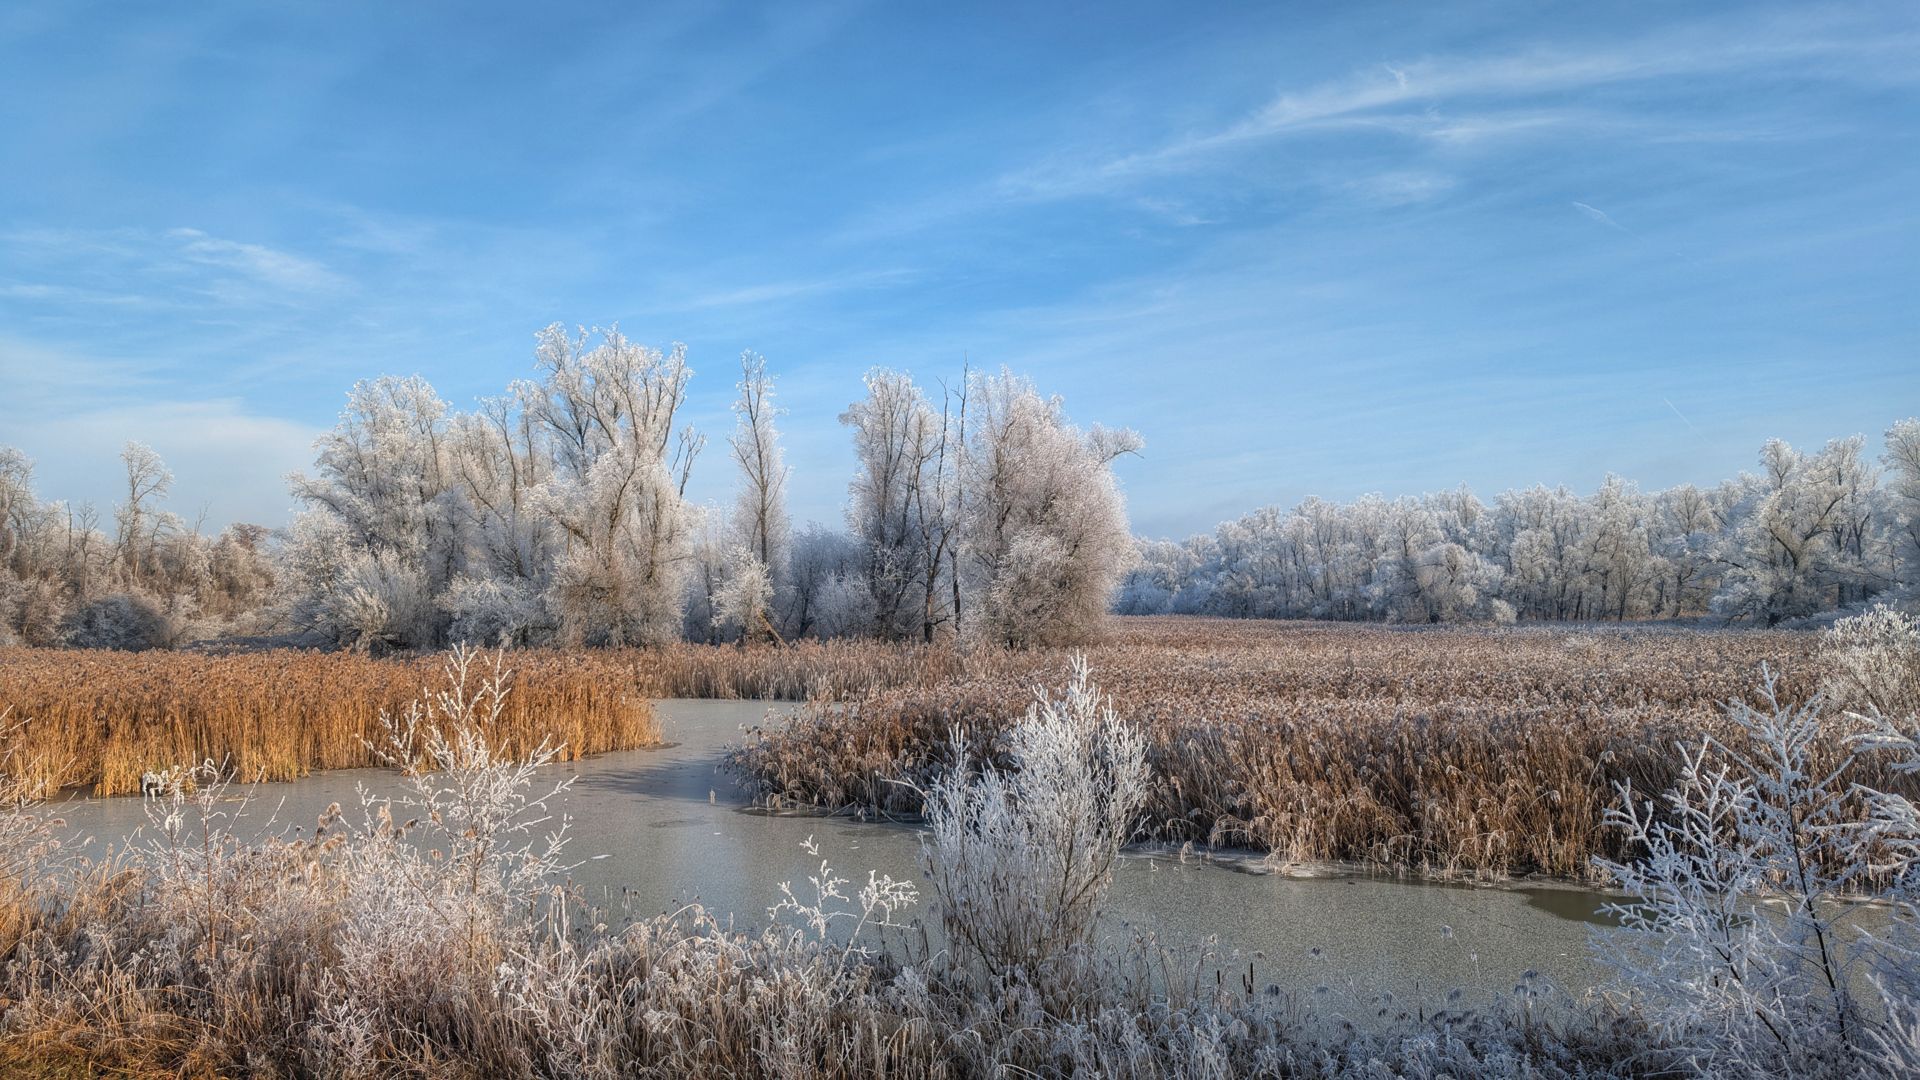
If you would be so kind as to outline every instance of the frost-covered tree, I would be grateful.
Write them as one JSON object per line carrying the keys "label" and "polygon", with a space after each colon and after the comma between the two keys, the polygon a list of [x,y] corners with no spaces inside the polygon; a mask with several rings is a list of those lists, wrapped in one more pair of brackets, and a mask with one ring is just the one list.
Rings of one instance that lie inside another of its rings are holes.
{"label": "frost-covered tree", "polygon": [[786,586],[791,526],[785,503],[787,472],[774,423],[773,382],[762,356],[749,352],[741,354],[742,374],[734,407],[737,427],[728,441],[741,482],[732,518],[733,543],[728,546],[725,619],[751,638],[778,635],[773,623],[772,603],[777,592]]}
{"label": "frost-covered tree", "polygon": [[922,528],[926,517],[924,504],[933,486],[928,474],[938,443],[936,415],[922,392],[905,373],[876,368],[865,377],[866,396],[843,412],[839,420],[852,430],[857,467],[849,489],[848,526],[865,553],[864,577],[875,634],[888,638],[930,637],[926,612],[915,603],[939,592],[935,582],[943,569],[929,560]]}
{"label": "frost-covered tree", "polygon": [[316,441],[315,476],[297,472],[291,479],[294,496],[341,527],[341,537],[353,553],[386,558],[411,567],[434,587],[444,587],[463,567],[460,496],[450,464],[448,406],[423,378],[387,376],[355,384],[336,426]]}
{"label": "frost-covered tree", "polygon": [[793,539],[788,588],[779,598],[783,636],[790,639],[806,636],[841,637],[862,633],[871,625],[870,596],[862,577],[866,561],[864,549],[853,537],[812,523]]}
{"label": "frost-covered tree", "polygon": [[1893,527],[1892,553],[1899,581],[1916,600],[1920,600],[1920,418],[1911,418],[1894,423],[1885,434],[1884,462],[1890,481]]}
{"label": "frost-covered tree", "polygon": [[115,510],[112,536],[102,529],[92,506],[41,502],[33,490],[31,461],[16,450],[0,446],[0,642],[133,648],[166,647],[215,632],[245,629],[270,596],[274,576],[264,549],[266,531],[255,526],[233,525],[213,540],[188,527],[163,505],[172,476],[156,453],[130,442],[122,453],[126,495]]}
{"label": "frost-covered tree", "polygon": [[773,382],[762,356],[749,352],[741,354],[742,375],[735,404],[736,430],[728,441],[741,479],[732,522],[737,540],[777,578],[785,572],[791,526],[784,500],[788,474],[774,423]]}
{"label": "frost-covered tree", "polygon": [[1875,473],[1862,457],[1862,440],[1856,437],[1831,441],[1818,455],[1804,455],[1779,440],[1770,440],[1761,452],[1761,473],[1748,481],[1735,526],[1723,540],[1723,559],[1730,566],[1713,608],[1723,616],[1770,624],[1835,608],[1870,594],[1881,575],[1875,566],[1879,551],[1871,536]]}
{"label": "frost-covered tree", "polygon": [[562,532],[562,549],[546,596],[562,641],[572,644],[651,644],[678,638],[695,524],[683,492],[700,441],[689,430],[675,429],[690,375],[683,346],[666,353],[630,342],[616,330],[605,331],[596,345],[589,334],[570,336],[556,324],[541,333],[535,355],[544,379],[526,404],[554,447],[552,469],[538,489],[538,502]]}
{"label": "frost-covered tree", "polygon": [[309,508],[291,534],[292,556],[287,562],[295,621],[333,640],[363,647],[417,647],[435,644],[445,629],[434,601],[466,567],[465,523],[469,516],[452,467],[447,405],[424,379],[387,377],[356,383],[336,426],[316,441],[315,476],[297,473],[289,479],[295,496]]}
{"label": "frost-covered tree", "polygon": [[453,640],[630,644],[677,638],[694,528],[682,494],[699,440],[675,426],[690,374],[681,348],[665,353],[629,342],[616,330],[570,335],[556,324],[536,335],[537,381],[521,382],[467,414],[454,414],[423,379],[380,378],[356,385],[337,426],[318,441],[315,475],[293,477],[294,492],[310,508],[290,531],[284,554],[284,608],[296,623],[338,642],[381,648],[417,648]]}
{"label": "frost-covered tree", "polygon": [[1920,550],[1913,541],[1920,485],[1920,422],[1907,421],[1889,430],[1885,488],[1857,438],[1836,440],[1816,455],[1803,455],[1776,441],[1764,448],[1761,471],[1708,488],[1685,485],[1650,494],[1611,474],[1591,495],[1541,486],[1501,493],[1489,507],[1463,489],[1393,502],[1371,494],[1343,504],[1311,497],[1291,509],[1264,507],[1179,544],[1164,541],[1142,544],[1146,565],[1128,581],[1120,603],[1128,613],[1174,612],[1253,617],[1426,620],[1566,619],[1577,620],[1702,617],[1769,624],[1859,605],[1877,595],[1903,601],[1920,588],[1904,583]]}
{"label": "frost-covered tree", "polygon": [[1019,645],[1070,643],[1097,632],[1137,552],[1128,530],[1123,498],[1110,468],[1115,457],[1137,450],[1142,442],[1132,432],[1098,429],[1083,434],[1066,420],[1060,400],[1042,398],[1029,381],[1005,371],[996,376],[979,375],[969,393],[975,417],[967,459],[964,547],[979,589],[981,634],[987,638]]}
{"label": "frost-covered tree", "polygon": [[129,440],[119,454],[125,470],[124,499],[116,508],[116,556],[123,582],[130,588],[140,588],[153,570],[151,565],[162,536],[172,522],[154,509],[154,504],[165,497],[173,481],[173,475],[156,452],[144,445]]}
{"label": "frost-covered tree", "polygon": [[451,424],[451,464],[464,497],[459,504],[466,514],[466,574],[470,579],[508,582],[517,593],[537,594],[547,589],[558,548],[558,530],[537,500],[541,485],[552,474],[552,440],[527,403],[540,393],[538,385],[523,381],[515,384],[506,395],[483,400],[475,411],[454,417]]}

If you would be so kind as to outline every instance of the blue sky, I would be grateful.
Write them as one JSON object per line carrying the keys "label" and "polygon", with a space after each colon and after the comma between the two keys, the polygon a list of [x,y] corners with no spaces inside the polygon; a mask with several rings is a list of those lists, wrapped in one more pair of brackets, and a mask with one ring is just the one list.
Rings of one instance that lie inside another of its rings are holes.
{"label": "blue sky", "polygon": [[[36,457],[42,495],[111,502],[119,443],[150,442],[176,469],[176,509],[211,522],[287,520],[284,473],[300,466],[356,378],[419,372],[460,406],[529,373],[533,331],[551,322],[619,325],[639,341],[687,343],[697,375],[691,418],[719,441],[741,348],[764,352],[779,379],[796,517],[838,522],[852,459],[837,418],[873,364],[951,380],[964,361],[1027,372],[1078,420],[1137,427],[1149,446],[1120,467],[1139,532],[1183,535],[1265,503],[1546,482],[1591,489],[1610,468],[1651,487],[1717,480],[1749,466],[1768,435],[1810,445],[1920,413],[1920,11],[1914,4],[1007,4],[105,4],[25,2],[0,12],[0,438]],[[733,478],[710,448],[695,494],[721,500]]]}

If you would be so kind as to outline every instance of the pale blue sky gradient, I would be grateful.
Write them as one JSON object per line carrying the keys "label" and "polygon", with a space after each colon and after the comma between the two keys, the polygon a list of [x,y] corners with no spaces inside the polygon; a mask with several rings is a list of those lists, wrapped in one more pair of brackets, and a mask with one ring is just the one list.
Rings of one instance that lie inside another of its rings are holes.
{"label": "pale blue sky gradient", "polygon": [[1139,428],[1149,448],[1120,467],[1139,532],[1183,535],[1265,503],[1546,482],[1591,489],[1610,468],[1651,487],[1718,480],[1748,466],[1768,435],[1812,445],[1920,411],[1920,5],[1618,4],[932,5],[28,3],[0,8],[0,434],[38,458],[42,495],[111,502],[119,443],[149,441],[175,466],[179,511],[283,524],[290,511],[283,481],[358,378],[419,372],[461,407],[529,373],[533,331],[550,322],[611,324],[648,343],[687,342],[698,375],[691,419],[714,437],[695,494],[719,501],[733,482],[720,447],[740,349],[764,352],[780,381],[796,518],[838,522],[852,459],[837,419],[871,364],[952,380],[964,359],[1027,372],[1077,419]]}

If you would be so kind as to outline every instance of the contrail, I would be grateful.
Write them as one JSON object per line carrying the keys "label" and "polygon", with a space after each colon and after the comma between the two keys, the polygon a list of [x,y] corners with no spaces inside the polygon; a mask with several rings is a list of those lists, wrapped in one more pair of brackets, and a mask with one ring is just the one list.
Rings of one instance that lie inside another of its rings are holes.
{"label": "contrail", "polygon": [[1621,231],[1629,231],[1603,211],[1586,203],[1575,201],[1572,206],[1589,218],[1608,227]]}
{"label": "contrail", "polygon": [[1671,411],[1685,423],[1695,434],[1699,434],[1698,430],[1684,414],[1668,399],[1663,397],[1663,401]]}

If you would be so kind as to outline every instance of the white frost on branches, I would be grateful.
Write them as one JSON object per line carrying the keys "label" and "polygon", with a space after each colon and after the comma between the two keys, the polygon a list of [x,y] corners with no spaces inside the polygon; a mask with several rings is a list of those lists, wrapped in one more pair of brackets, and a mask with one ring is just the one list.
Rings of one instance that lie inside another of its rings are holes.
{"label": "white frost on branches", "polygon": [[925,812],[931,831],[922,862],[950,939],[993,981],[1022,980],[1035,987],[1072,985],[1078,955],[1087,946],[1121,846],[1132,838],[1150,779],[1144,733],[1118,717],[1091,681],[1085,658],[1075,657],[1063,697],[1040,696],[1007,735],[1008,768],[971,758],[956,732],[956,763],[927,793]]}

